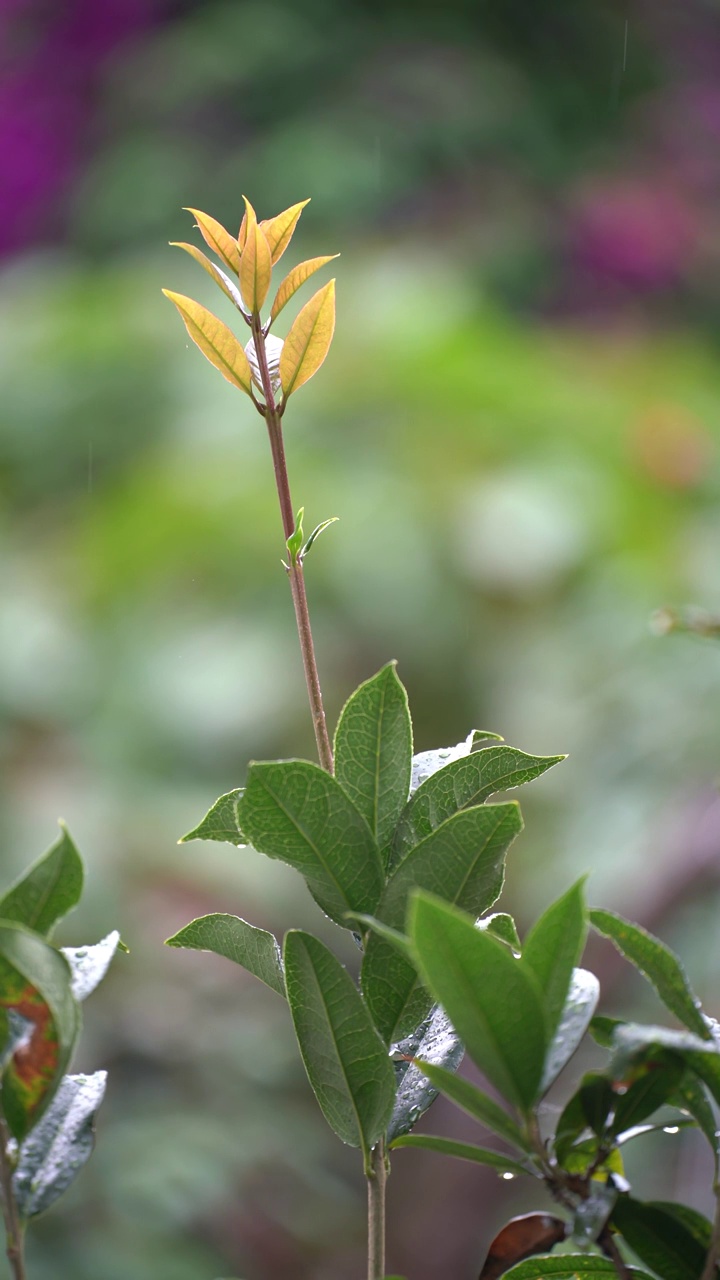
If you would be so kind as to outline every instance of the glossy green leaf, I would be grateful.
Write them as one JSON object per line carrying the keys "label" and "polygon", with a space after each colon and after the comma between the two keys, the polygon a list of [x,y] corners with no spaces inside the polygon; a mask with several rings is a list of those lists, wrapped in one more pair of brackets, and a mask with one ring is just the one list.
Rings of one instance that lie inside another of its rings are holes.
{"label": "glossy green leaf", "polygon": [[304,877],[319,906],[337,923],[348,929],[347,912],[374,914],[384,883],[384,872],[378,847],[366,822],[335,779],[318,766],[304,761],[286,761],[251,764],[245,793],[238,803],[238,818],[242,828],[255,848],[296,868]]}
{"label": "glossy green leaf", "polygon": [[564,1010],[573,973],[583,951],[587,929],[587,918],[583,889],[584,879],[578,882],[547,909],[531,929],[523,943],[521,964],[533,972],[542,991],[547,1026],[550,1036],[554,1034]]}
{"label": "glossy green leaf", "polygon": [[449,1098],[480,1123],[520,1151],[530,1154],[531,1148],[529,1142],[517,1124],[501,1106],[471,1082],[441,1067],[422,1060],[421,1051],[419,1055],[418,1067],[444,1096]]}
{"label": "glossy green leaf", "polygon": [[584,969],[576,968],[573,972],[568,993],[561,1017],[547,1050],[541,1083],[541,1095],[546,1092],[578,1048],[589,1026],[600,995],[600,985],[595,975]]}
{"label": "glossy green leaf", "polygon": [[313,296],[298,314],[285,340],[280,361],[280,376],[284,395],[287,397],[307,382],[321,367],[329,351],[335,327],[335,283],[334,278]]}
{"label": "glossy green leaf", "polygon": [[371,1021],[363,1001],[349,974],[323,943],[309,934],[291,930],[286,936],[284,950],[287,996],[302,1057],[310,1082],[325,1118],[338,1136],[349,1145],[362,1148],[367,1163],[369,1152],[385,1131],[393,1109],[396,1087],[393,1065]]}
{"label": "glossy green leaf", "polygon": [[17,1163],[12,1180],[15,1197],[21,1219],[26,1221],[48,1209],[73,1181],[91,1154],[94,1144],[93,1121],[105,1093],[107,1072],[99,1071],[91,1075],[64,1075],[53,1099],[42,1117],[20,1145]]}
{"label": "glossy green leaf", "polygon": [[637,1068],[644,1055],[653,1054],[659,1049],[674,1051],[681,1056],[684,1063],[707,1087],[716,1103],[720,1106],[720,1052],[715,1042],[704,1041],[690,1032],[640,1024],[626,1023],[616,1027],[613,1033],[613,1045],[615,1052],[609,1068],[621,1080],[628,1072]]}
{"label": "glossy green leaf", "polygon": [[675,1092],[684,1073],[684,1065],[679,1057],[661,1051],[656,1055],[645,1059],[635,1077],[624,1092],[616,1100],[612,1131],[616,1136],[640,1123],[668,1102]]}
{"label": "glossy green leaf", "polygon": [[49,937],[55,924],[69,912],[80,900],[84,878],[82,860],[68,832],[63,826],[59,838],[44,855],[22,874],[0,900],[0,919],[20,923],[40,934]]}
{"label": "glossy green leaf", "polygon": [[619,951],[646,977],[668,1009],[686,1026],[701,1038],[710,1039],[710,1033],[699,1007],[699,1002],[692,991],[685,971],[678,957],[658,939],[643,929],[613,912],[593,908],[590,913],[591,926],[598,932],[611,939]]}
{"label": "glossy green leaf", "polygon": [[37,1121],[53,1095],[69,1062],[80,1027],[80,1010],[71,993],[71,971],[65,957],[40,936],[20,924],[0,921],[0,1044],[7,1040],[8,1015],[12,1010],[29,1025],[5,1069],[2,1082],[2,1107],[13,1136],[20,1141]]}
{"label": "glossy green leaf", "polygon": [[416,754],[413,758],[411,782],[411,796],[432,775],[455,760],[468,756],[482,743],[488,741],[502,742],[501,736],[484,730],[472,730],[465,740],[453,746],[433,749]]}
{"label": "glossy green leaf", "polygon": [[98,943],[72,948],[60,948],[70,967],[71,975],[71,991],[74,999],[79,1002],[84,1001],[96,988],[105,976],[120,945],[120,936],[117,931],[113,931]]}
{"label": "glossy green leaf", "polygon": [[[435,1065],[452,1079],[464,1055],[464,1046],[444,1011],[438,1006],[434,1006],[429,1015],[411,1035],[391,1047],[391,1056],[394,1060],[397,1089],[396,1099],[387,1132],[388,1141],[410,1131],[435,1100],[439,1091],[430,1073]],[[422,1064],[408,1059],[423,1058]]]}
{"label": "glossy green leaf", "polygon": [[477,927],[486,930],[499,940],[505,943],[518,957],[521,953],[521,944],[513,917],[507,913],[497,912],[485,917],[477,922]]}
{"label": "glossy green leaf", "polygon": [[217,220],[199,210],[187,207],[186,211],[190,212],[195,216],[198,228],[206,242],[231,272],[238,274],[240,263],[240,251],[238,243]]}
{"label": "glossy green leaf", "polygon": [[412,762],[412,727],[406,691],[397,675],[395,662],[391,662],[359,687],[350,697],[342,710],[336,731],[334,747],[335,776],[345,792],[365,818],[381,850],[390,842],[408,797]]}
{"label": "glossy green leaf", "polygon": [[611,1223],[621,1234],[629,1246],[642,1262],[653,1269],[662,1280],[699,1280],[705,1263],[706,1251],[694,1234],[676,1215],[655,1204],[638,1201],[627,1195],[619,1196],[611,1216]]}
{"label": "glossy green leaf", "polygon": [[317,257],[300,263],[286,276],[279,287],[272,305],[270,318],[272,323],[299,289],[315,272],[340,255],[334,255]]}
{"label": "glossy green leaf", "polygon": [[594,1015],[589,1022],[588,1029],[596,1043],[606,1048],[612,1048],[614,1043],[614,1032],[616,1028],[625,1024],[624,1020],[603,1015]]}
{"label": "glossy green leaf", "polygon": [[[535,1257],[520,1263],[504,1274],[503,1280],[542,1280],[546,1277],[556,1280],[600,1280],[605,1277],[617,1280],[617,1270],[610,1260],[597,1255],[584,1254],[574,1255],[554,1255],[546,1257]],[[635,1267],[627,1267],[631,1280],[655,1280],[647,1272]]]}
{"label": "glossy green leaf", "polygon": [[527,1113],[537,1098],[547,1044],[547,1034],[540,989],[533,974],[523,968],[501,943],[475,927],[473,920],[442,901],[419,892],[414,898],[409,915],[409,929],[418,959],[420,972],[431,992],[444,1008],[479,1068],[508,1101]]}
{"label": "glossy green leaf", "polygon": [[408,1134],[399,1137],[391,1143],[391,1149],[410,1147],[423,1149],[493,1167],[500,1172],[511,1173],[515,1175],[527,1175],[531,1172],[528,1168],[502,1153],[480,1147],[476,1145],[432,1135],[418,1135]]}
{"label": "glossy green leaf", "polygon": [[[413,889],[422,888],[478,916],[491,908],[502,889],[506,851],[523,825],[519,809],[515,802],[498,805],[484,805],[458,812],[411,851],[390,877],[375,914],[393,929],[404,929],[408,900]],[[362,969],[363,990],[376,1025],[388,1044],[408,1033],[425,1017],[432,1002],[419,981],[414,967],[386,940],[375,934],[369,939]]]}
{"label": "glossy green leaf", "polygon": [[566,757],[535,757],[506,746],[488,746],[444,765],[420,785],[407,805],[397,830],[394,858],[399,861],[428,835],[460,810],[482,804],[495,793],[517,787],[539,776]]}
{"label": "glossy green leaf", "polygon": [[668,1101],[691,1116],[710,1144],[717,1172],[720,1165],[720,1146],[715,1116],[704,1087],[691,1070],[686,1070],[679,1082],[675,1093]]}
{"label": "glossy green leaf", "polygon": [[662,1210],[681,1224],[696,1240],[706,1252],[710,1245],[712,1236],[712,1224],[702,1213],[682,1203],[661,1201],[645,1202],[649,1206]]}
{"label": "glossy green leaf", "polygon": [[214,263],[200,250],[194,245],[184,242],[170,242],[171,247],[180,247],[192,257],[206,272],[225,294],[233,304],[244,316],[248,316],[240,291],[233,279]]}
{"label": "glossy green leaf", "polygon": [[280,949],[276,939],[272,933],[256,927],[233,915],[217,913],[197,918],[165,941],[167,946],[211,952],[228,959],[241,966],[283,997],[285,996],[285,984]]}
{"label": "glossy green leaf", "polygon": [[189,297],[164,289],[163,293],[176,307],[184,323],[189,336],[208,361],[216,368],[229,383],[251,396],[252,377],[249,363],[242,345],[232,331],[212,313]]}
{"label": "glossy green leaf", "polygon": [[194,840],[211,840],[229,843],[239,847],[247,843],[238,821],[237,804],[243,794],[243,789],[236,789],[220,796],[197,826],[181,838],[180,843],[185,843]]}

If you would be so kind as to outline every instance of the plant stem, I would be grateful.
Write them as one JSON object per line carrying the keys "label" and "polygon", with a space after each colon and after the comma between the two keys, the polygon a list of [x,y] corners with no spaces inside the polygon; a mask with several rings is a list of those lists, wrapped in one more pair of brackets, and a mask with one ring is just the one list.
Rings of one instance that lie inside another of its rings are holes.
{"label": "plant stem", "polygon": [[371,1168],[367,1175],[368,1201],[368,1280],[383,1280],[385,1273],[385,1201],[387,1174],[384,1139],[373,1148],[371,1155]]}
{"label": "plant stem", "polygon": [[12,1183],[12,1166],[8,1152],[9,1132],[5,1120],[0,1118],[0,1195],[6,1234],[6,1251],[13,1280],[27,1280],[24,1261],[24,1234],[15,1199]]}
{"label": "plant stem", "polygon": [[[324,709],[311,628],[302,563],[292,556],[288,571],[309,700],[320,764],[329,773],[333,773],[333,758]],[[269,438],[285,539],[290,537],[295,527],[295,516],[291,496],[283,441],[281,413],[276,403],[269,372],[265,346],[265,339],[259,315],[254,315],[252,322],[253,339],[265,400],[265,417]]]}
{"label": "plant stem", "polygon": [[598,1242],[606,1255],[612,1262],[620,1280],[632,1280],[632,1273],[629,1267],[624,1261],[610,1229],[606,1226],[598,1238]]}
{"label": "plant stem", "polygon": [[716,1187],[716,1208],[712,1236],[705,1263],[700,1280],[715,1280],[717,1263],[720,1258],[720,1187]]}

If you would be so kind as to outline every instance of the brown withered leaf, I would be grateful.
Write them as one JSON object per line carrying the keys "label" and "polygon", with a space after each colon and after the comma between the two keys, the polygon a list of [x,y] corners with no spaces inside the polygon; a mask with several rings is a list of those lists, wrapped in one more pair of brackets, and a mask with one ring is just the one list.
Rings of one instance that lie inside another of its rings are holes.
{"label": "brown withered leaf", "polygon": [[491,1243],[479,1280],[496,1280],[512,1267],[525,1259],[549,1250],[566,1238],[567,1224],[557,1217],[541,1213],[531,1213],[513,1218],[504,1226]]}
{"label": "brown withered leaf", "polygon": [[335,320],[335,280],[331,281],[316,293],[298,314],[286,338],[280,361],[280,374],[283,391],[286,397],[310,379],[320,367],[325,359],[333,337]]}
{"label": "brown withered leaf", "polygon": [[277,262],[285,251],[289,244],[302,211],[310,200],[305,200],[292,206],[271,219],[262,220],[259,224],[267,239],[271,249],[273,264]]}
{"label": "brown withered leaf", "polygon": [[273,322],[282,309],[306,280],[319,269],[338,256],[337,254],[328,256],[314,258],[300,263],[286,276],[279,287],[272,305],[270,320]]}
{"label": "brown withered leaf", "polygon": [[187,206],[186,211],[191,212],[195,217],[199,229],[209,247],[213,250],[229,270],[237,274],[240,264],[240,250],[237,242],[221,224],[209,215]]}

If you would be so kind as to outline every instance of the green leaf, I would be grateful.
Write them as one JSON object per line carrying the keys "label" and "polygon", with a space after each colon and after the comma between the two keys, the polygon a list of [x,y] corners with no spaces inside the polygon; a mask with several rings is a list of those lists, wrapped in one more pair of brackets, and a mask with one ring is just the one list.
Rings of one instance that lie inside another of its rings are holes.
{"label": "green leaf", "polygon": [[[434,1006],[429,1015],[411,1035],[391,1047],[391,1055],[395,1060],[397,1092],[393,1112],[388,1126],[387,1137],[389,1141],[409,1131],[434,1102],[439,1091],[425,1068],[429,1064],[435,1064],[452,1078],[464,1055],[464,1047],[447,1016],[439,1006]],[[423,1064],[408,1060],[417,1057],[425,1059]]]}
{"label": "green leaf", "polygon": [[428,835],[460,810],[481,804],[496,792],[514,788],[539,776],[566,757],[535,757],[506,746],[488,746],[451,762],[438,769],[419,786],[408,803],[398,826],[393,857],[398,862]]}
{"label": "green leaf", "polygon": [[528,1175],[531,1171],[526,1167],[502,1153],[483,1148],[478,1146],[433,1135],[416,1135],[408,1134],[399,1137],[390,1144],[392,1150],[407,1147],[424,1149],[493,1167],[499,1171],[520,1175]]}
{"label": "green leaf", "polygon": [[531,1150],[528,1140],[515,1122],[500,1105],[469,1081],[441,1067],[419,1059],[417,1066],[435,1086],[438,1092],[449,1098],[480,1123],[519,1150],[529,1154]]}
{"label": "green leaf", "polygon": [[238,823],[237,804],[243,794],[243,789],[236,789],[220,796],[197,826],[181,838],[180,843],[185,843],[194,840],[211,840],[229,843],[239,847],[245,845],[247,841]]}
{"label": "green leaf", "polygon": [[61,834],[55,844],[18,879],[0,900],[0,919],[22,923],[37,933],[49,936],[55,924],[77,904],[81,896],[83,885],[83,865],[79,854],[67,830],[62,825]]}
{"label": "green leaf", "polygon": [[537,1098],[546,1050],[547,1034],[539,986],[531,972],[526,971],[501,943],[475,927],[473,920],[446,903],[420,892],[415,896],[410,910],[409,929],[418,958],[419,970],[430,990],[444,1008],[479,1068],[506,1099],[527,1113]]}
{"label": "green leaf", "polygon": [[307,1074],[323,1114],[337,1135],[347,1144],[362,1148],[367,1166],[369,1152],[383,1134],[391,1116],[395,1098],[395,1076],[391,1060],[374,1027],[361,997],[348,973],[323,943],[307,933],[292,930],[285,937],[284,955],[287,993],[296,1034]]}
{"label": "green leaf", "polygon": [[650,982],[665,1005],[682,1023],[701,1038],[710,1039],[710,1033],[684,969],[678,957],[657,938],[613,912],[593,908],[590,912],[590,921],[595,930],[612,940],[616,947]]}
{"label": "green leaf", "polygon": [[628,1071],[636,1068],[645,1054],[653,1054],[659,1049],[672,1050],[679,1054],[687,1067],[704,1082],[716,1102],[720,1106],[720,1053],[715,1042],[704,1041],[690,1032],[630,1023],[616,1026],[613,1036],[614,1055],[609,1067],[618,1079],[622,1079]]}
{"label": "green leaf", "polygon": [[541,1084],[541,1095],[544,1095],[578,1048],[590,1023],[600,995],[600,985],[595,975],[584,969],[576,968],[573,972],[568,993],[562,1015],[547,1051]]}
{"label": "green leaf", "polygon": [[391,662],[359,687],[346,702],[339,719],[334,742],[335,776],[345,792],[365,818],[381,850],[390,842],[408,797],[412,762],[412,727],[406,691],[397,675],[395,662]]}
{"label": "green leaf", "polygon": [[347,912],[374,914],[385,880],[378,847],[365,820],[348,798],[336,779],[315,764],[297,760],[251,764],[245,792],[238,804],[238,816],[241,827],[257,850],[294,867],[303,875],[313,896],[328,916],[344,928],[348,928]]}
{"label": "green leaf", "polygon": [[437,748],[416,754],[413,758],[411,782],[411,795],[433,774],[453,761],[469,755],[475,750],[478,745],[488,740],[501,742],[502,738],[496,734],[481,730],[472,730],[465,740],[451,747]]}
{"label": "green leaf", "polygon": [[699,1280],[705,1263],[706,1250],[678,1217],[653,1203],[644,1203],[625,1195],[619,1197],[612,1212],[611,1223],[621,1234],[630,1247],[643,1263],[650,1267],[664,1280]]}
{"label": "green leaf", "polygon": [[104,1070],[90,1075],[70,1075],[63,1077],[56,1094],[41,1119],[21,1143],[12,1182],[20,1217],[24,1222],[49,1208],[72,1182],[91,1154],[94,1144],[93,1124],[95,1115],[104,1095],[107,1075]]}
{"label": "green leaf", "polygon": [[[498,805],[484,805],[458,812],[411,851],[389,879],[375,914],[393,929],[400,930],[404,927],[408,900],[413,889],[422,888],[476,915],[484,913],[494,904],[502,888],[506,851],[523,824],[517,802]],[[422,989],[413,966],[385,939],[373,934],[368,944],[362,968],[362,987],[375,1023],[388,1044],[408,1033],[426,1016],[432,1001]]]}
{"label": "green leaf", "polygon": [[702,1213],[682,1203],[659,1201],[652,1201],[645,1204],[663,1211],[680,1222],[701,1245],[705,1251],[709,1248],[712,1236],[712,1226],[710,1222]]}
{"label": "green leaf", "polygon": [[533,972],[542,990],[547,1027],[550,1035],[554,1034],[564,1009],[574,969],[583,951],[587,929],[587,918],[583,893],[584,877],[548,908],[529,932],[523,944],[521,964]]}
{"label": "green leaf", "polygon": [[612,1048],[614,1044],[614,1033],[616,1028],[625,1024],[624,1020],[603,1015],[594,1015],[589,1022],[588,1029],[596,1043],[605,1048]]}
{"label": "green leaf", "polygon": [[339,517],[331,517],[320,522],[313,530],[309,536],[301,552],[301,560],[304,561],[318,537],[334,523],[339,522]]}
{"label": "green leaf", "polygon": [[685,1069],[681,1059],[674,1055],[662,1051],[656,1055],[644,1059],[635,1078],[625,1092],[616,1099],[612,1133],[618,1135],[640,1123],[668,1102],[676,1090]]}
{"label": "green leaf", "polygon": [[37,1121],[57,1088],[70,1058],[80,1027],[80,1010],[71,993],[71,972],[65,957],[40,936],[20,924],[0,921],[0,1043],[6,1042],[9,1013],[14,1012],[29,1024],[27,1031],[6,1067],[2,1078],[2,1106],[13,1136],[20,1141]]}
{"label": "green leaf", "polygon": [[[551,1277],[555,1280],[597,1280],[597,1278],[608,1277],[617,1280],[617,1272],[613,1262],[600,1256],[587,1254],[569,1255],[538,1256],[518,1264],[504,1274],[503,1280],[542,1280],[546,1277]],[[632,1280],[655,1280],[648,1273],[634,1267],[627,1267]]]}
{"label": "green leaf", "polygon": [[98,943],[74,948],[60,948],[70,967],[71,975],[71,991],[75,1001],[82,1002],[92,993],[105,976],[120,944],[120,936],[117,931],[113,931]]}
{"label": "green leaf", "polygon": [[283,997],[285,996],[285,983],[280,948],[273,934],[250,924],[235,915],[218,913],[204,916],[194,920],[166,941],[167,946],[211,952],[228,959],[241,966]]}
{"label": "green leaf", "polygon": [[686,1070],[679,1083],[676,1092],[668,1101],[691,1116],[710,1144],[715,1162],[716,1174],[720,1163],[720,1152],[717,1129],[713,1110],[703,1086],[696,1078],[692,1071]]}
{"label": "green leaf", "polygon": [[505,943],[519,957],[522,947],[513,917],[507,913],[497,912],[485,917],[477,922],[477,927],[486,930],[499,940]]}
{"label": "green leaf", "polygon": [[315,294],[297,315],[285,340],[280,361],[280,375],[284,396],[288,397],[310,379],[322,365],[329,351],[335,327],[335,280],[333,279]]}
{"label": "green leaf", "polygon": [[298,511],[295,520],[295,525],[292,534],[286,539],[286,547],[289,554],[291,565],[297,565],[302,547],[304,536],[303,527],[304,509],[302,506]]}

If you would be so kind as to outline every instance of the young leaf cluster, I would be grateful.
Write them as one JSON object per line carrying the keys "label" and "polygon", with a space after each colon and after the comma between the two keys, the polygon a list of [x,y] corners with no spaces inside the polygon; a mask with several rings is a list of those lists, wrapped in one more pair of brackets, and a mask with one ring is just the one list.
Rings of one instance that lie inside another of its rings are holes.
{"label": "young leaf cluster", "polygon": [[51,942],[55,926],[79,901],[83,886],[83,867],[79,853],[64,826],[56,843],[0,897],[0,1168],[2,1172],[2,1197],[10,1260],[18,1258],[26,1222],[49,1207],[71,1183],[92,1152],[94,1117],[105,1091],[106,1074],[103,1070],[90,1075],[66,1074],[82,1027],[81,1004],[102,980],[121,941],[116,931],[95,945],[60,949]]}
{"label": "young leaf cluster", "polygon": [[[442,1011],[403,935],[408,907],[418,888],[436,894],[450,910],[459,907],[480,917],[491,910],[502,888],[507,850],[523,824],[516,801],[488,802],[493,795],[536,778],[563,757],[534,757],[476,732],[450,750],[413,756],[411,720],[406,692],[391,662],[354,692],[341,712],[334,739],[334,775],[305,760],[250,763],[245,788],[222,796],[188,838],[226,839],[234,845],[247,845],[298,870],[321,910],[342,928],[355,932],[363,951],[359,988],[325,944],[303,931],[290,930],[281,949],[273,936],[235,917],[217,914],[194,921],[169,940],[170,945],[209,950],[235,960],[287,999],[303,1061],[323,1114],[342,1141],[362,1149],[367,1167],[371,1149],[387,1135],[394,1139],[409,1131],[437,1095],[437,1085],[410,1060],[418,1056],[450,1074],[462,1058],[461,1032],[449,1007]],[[486,927],[513,941],[517,936],[509,916],[489,917]]]}

